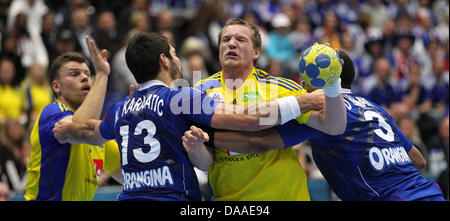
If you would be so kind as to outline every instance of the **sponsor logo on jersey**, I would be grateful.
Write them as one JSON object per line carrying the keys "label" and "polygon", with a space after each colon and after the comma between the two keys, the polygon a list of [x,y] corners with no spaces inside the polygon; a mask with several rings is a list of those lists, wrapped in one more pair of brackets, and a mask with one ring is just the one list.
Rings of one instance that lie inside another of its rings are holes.
{"label": "sponsor logo on jersey", "polygon": [[101,159],[95,159],[93,160],[95,171],[95,178],[99,179],[103,170],[103,160]]}
{"label": "sponsor logo on jersey", "polygon": [[259,93],[257,92],[245,92],[243,96],[243,102],[254,101],[259,100]]}

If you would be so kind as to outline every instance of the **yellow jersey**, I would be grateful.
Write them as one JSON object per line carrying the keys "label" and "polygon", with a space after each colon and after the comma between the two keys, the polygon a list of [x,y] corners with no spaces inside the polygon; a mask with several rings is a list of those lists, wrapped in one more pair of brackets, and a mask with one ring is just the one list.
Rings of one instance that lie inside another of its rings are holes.
{"label": "yellow jersey", "polygon": [[113,139],[101,146],[96,146],[85,144],[71,144],[67,143],[61,144],[56,140],[52,131],[55,123],[66,116],[73,115],[73,111],[58,100],[55,103],[47,105],[40,114],[33,128],[30,139],[32,147],[30,157],[30,161],[27,166],[27,172],[28,172],[25,197],[26,200],[88,201],[92,200],[97,189],[100,175],[102,171],[112,173],[120,167],[120,155],[117,143]]}
{"label": "yellow jersey", "polygon": [[4,86],[0,85],[0,121],[3,117],[4,119],[8,118],[19,119],[22,113],[23,109],[23,104],[21,98],[20,100],[21,94],[21,92],[19,88],[13,87],[8,85]]}
{"label": "yellow jersey", "polygon": [[[265,201],[269,200],[278,201],[309,201],[310,198],[307,186],[307,179],[306,174],[299,162],[296,152],[291,148],[286,148],[274,150],[261,154],[244,154],[234,153],[221,148],[215,148],[214,153],[214,162],[209,171],[209,183],[212,189],[215,200],[222,200]],[[295,82],[291,80],[279,77],[274,77],[259,69],[253,68],[252,72],[238,89],[234,90],[227,89],[221,71],[215,74],[198,82],[195,87],[211,96],[217,99],[223,99],[224,103],[242,105],[258,101],[271,100],[287,96],[304,94],[307,91]],[[298,118],[299,122],[305,122],[309,119],[310,111],[302,115]]]}

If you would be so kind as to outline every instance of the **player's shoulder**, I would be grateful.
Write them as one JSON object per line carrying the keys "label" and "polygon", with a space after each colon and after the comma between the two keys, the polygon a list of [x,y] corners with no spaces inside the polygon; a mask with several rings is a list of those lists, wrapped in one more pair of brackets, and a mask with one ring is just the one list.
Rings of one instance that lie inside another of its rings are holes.
{"label": "player's shoulder", "polygon": [[41,113],[41,119],[46,118],[57,115],[73,115],[73,110],[71,110],[68,106],[63,103],[59,101],[55,101],[54,103],[49,104],[44,107]]}
{"label": "player's shoulder", "polygon": [[201,80],[194,84],[194,88],[196,88],[202,91],[205,91],[213,88],[222,87],[222,83],[221,80],[222,76],[222,72],[221,71],[212,75],[207,78]]}
{"label": "player's shoulder", "polygon": [[73,111],[68,107],[59,101],[55,101],[54,103],[46,105],[43,109],[38,117],[39,125],[41,129],[49,127],[50,128],[52,128],[54,123],[67,116],[73,115]]}
{"label": "player's shoulder", "polygon": [[261,69],[256,69],[254,73],[253,74],[259,82],[269,84],[273,84],[278,86],[289,91],[295,91],[304,90],[298,83],[290,79],[282,77],[274,76]]}

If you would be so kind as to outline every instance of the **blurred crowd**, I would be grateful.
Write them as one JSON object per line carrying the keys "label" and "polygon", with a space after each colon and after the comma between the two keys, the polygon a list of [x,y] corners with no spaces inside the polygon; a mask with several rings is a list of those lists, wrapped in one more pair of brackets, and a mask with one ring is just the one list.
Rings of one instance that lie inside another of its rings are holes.
{"label": "blurred crowd", "polygon": [[[89,57],[87,46],[84,41],[85,34],[94,38],[99,48],[108,49],[111,69],[105,108],[117,101],[127,94],[129,83],[136,83],[126,65],[124,54],[128,38],[137,31],[159,32],[166,36],[175,48],[182,62],[183,77],[192,84],[198,79],[192,75],[196,71],[204,78],[219,71],[217,36],[225,22],[232,17],[243,18],[258,28],[262,37],[262,54],[255,65],[273,75],[289,78],[301,83],[298,71],[298,59],[303,50],[315,42],[329,42],[331,47],[348,52],[354,61],[358,75],[352,87],[355,92],[384,107],[396,121],[399,127],[427,159],[428,165],[425,173],[437,178],[446,171],[448,184],[448,160],[449,120],[448,116],[449,80],[449,0],[335,0],[220,0],[64,0],[0,0],[0,201],[5,192],[22,194],[26,179],[26,167],[30,152],[30,132],[39,113],[45,105],[51,103],[54,99],[46,74],[52,61],[60,54],[70,51],[78,51]],[[312,170],[313,162],[307,155],[300,157],[311,178],[322,177]],[[308,152],[308,144],[303,151]]]}

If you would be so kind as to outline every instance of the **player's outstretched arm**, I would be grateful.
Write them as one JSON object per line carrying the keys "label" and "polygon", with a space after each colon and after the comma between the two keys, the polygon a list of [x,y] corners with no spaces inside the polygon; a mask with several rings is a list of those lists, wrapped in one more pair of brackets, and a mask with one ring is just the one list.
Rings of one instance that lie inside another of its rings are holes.
{"label": "player's outstretched arm", "polygon": [[108,141],[102,137],[99,128],[101,121],[92,119],[82,122],[73,122],[72,116],[67,116],[59,121],[54,125],[53,132],[55,137],[61,144],[65,143],[78,144],[83,143],[87,143],[93,145],[99,145],[103,144]]}
{"label": "player's outstretched arm", "polygon": [[211,122],[211,127],[219,129],[247,131],[257,131],[269,128],[289,121],[310,110],[320,110],[324,105],[324,97],[317,93],[309,93],[296,96],[290,96],[270,101],[262,101],[249,104],[244,106],[227,104],[221,103],[216,106]]}
{"label": "player's outstretched arm", "polygon": [[186,131],[182,139],[182,143],[184,147],[188,154],[190,160],[199,170],[207,171],[213,162],[213,153],[211,149],[206,147],[203,143],[209,141],[209,137],[207,133],[203,132],[201,129],[194,126],[191,126],[190,130]]}
{"label": "player's outstretched arm", "polygon": [[96,73],[96,77],[92,87],[82,104],[77,110],[74,114],[73,120],[76,122],[85,120],[90,119],[99,119],[102,111],[104,100],[106,93],[106,89],[107,85],[108,77],[110,73],[110,66],[107,60],[108,53],[107,50],[98,51],[98,50],[93,40],[86,36],[85,40],[88,46],[92,63],[94,67]]}
{"label": "player's outstretched arm", "polygon": [[[276,129],[272,128],[265,130],[254,132],[244,132],[222,131],[216,131],[210,134],[207,134],[201,129],[195,126],[191,126],[190,130],[185,132],[185,134],[182,139],[183,141],[183,145],[188,153],[193,150],[197,148],[202,148],[206,147],[202,144],[206,141],[198,137],[192,138],[194,131],[197,131],[197,137],[199,132],[206,134],[210,138],[210,136],[214,136],[213,146],[217,147],[222,148],[235,152],[242,153],[263,153],[275,149],[280,149],[284,147],[283,141]],[[207,148],[210,152],[212,155],[211,149]],[[212,157],[211,162],[212,164]]]}

